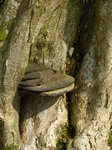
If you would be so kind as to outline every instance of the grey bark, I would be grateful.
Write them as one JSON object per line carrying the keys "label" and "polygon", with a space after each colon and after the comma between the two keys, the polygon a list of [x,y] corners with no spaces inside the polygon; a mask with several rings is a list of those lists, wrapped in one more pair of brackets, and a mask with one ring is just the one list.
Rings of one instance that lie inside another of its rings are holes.
{"label": "grey bark", "polygon": [[[65,95],[60,97],[52,98],[45,98],[34,96],[27,96],[21,99],[17,92],[18,85],[24,75],[25,69],[29,62],[33,64],[33,62],[39,64],[43,64],[51,67],[56,70],[60,72],[65,72],[66,66],[67,51],[71,47],[76,35],[78,25],[81,12],[80,2],[78,1],[59,0],[47,1],[48,0],[40,1],[26,1],[28,0],[20,1],[9,1],[7,0],[2,7],[5,8],[1,10],[1,15],[5,14],[1,21],[7,21],[7,18],[14,18],[13,28],[9,32],[5,30],[8,35],[5,42],[1,42],[0,57],[0,95],[0,117],[1,123],[0,132],[1,136],[0,143],[1,149],[5,148],[34,150],[37,149],[55,149],[58,139],[62,138],[62,133],[59,132],[58,129],[62,130],[67,122],[66,97]],[[20,114],[19,113],[19,105],[21,105]],[[64,142],[66,142],[66,137],[64,137]],[[14,8],[13,4],[17,4]]]}
{"label": "grey bark", "polygon": [[76,37],[79,23],[83,8],[80,0],[28,0],[5,0],[5,2],[0,5],[0,18],[1,24],[4,20],[6,22],[14,18],[13,26],[10,31],[5,26],[5,30],[7,37],[5,41],[0,41],[0,118],[0,149],[3,150],[4,148],[8,149],[27,150],[51,150],[56,149],[56,144],[61,141],[62,142],[68,144],[67,149],[70,150],[76,149],[77,150],[98,150],[102,149],[109,150],[108,140],[110,129],[112,124],[111,111],[111,100],[112,86],[111,82],[112,76],[111,72],[112,56],[112,43],[111,39],[112,27],[111,28],[112,20],[112,4],[111,0],[106,1],[98,0],[95,4],[91,11],[88,29],[88,33],[82,37],[81,45],[77,45],[83,48],[81,52],[79,52],[80,55],[85,54],[82,64],[80,64],[81,68],[76,77],[76,85],[75,89],[72,93],[71,102],[71,106],[69,110],[71,113],[71,121],[76,129],[76,135],[73,140],[69,138],[66,132],[66,125],[68,122],[68,112],[66,100],[66,94],[59,97],[50,98],[39,97],[36,95],[27,95],[23,97],[20,96],[17,89],[28,65],[33,65],[33,63],[42,64],[46,65],[47,67],[51,67],[58,72],[74,74],[75,67],[77,62],[73,56],[71,55],[78,52],[72,48],[74,41],[78,41]]}
{"label": "grey bark", "polygon": [[[112,75],[112,42],[111,38],[112,30],[112,19],[111,21],[112,15],[112,2],[111,0],[105,1],[99,1],[101,0],[97,1],[93,9],[94,17],[93,16],[92,27],[94,28],[89,29],[88,34],[89,36],[89,40],[84,42],[84,46],[83,46],[86,50],[86,52],[80,71],[77,76],[76,83],[76,88],[72,96],[72,100],[71,113],[72,121],[76,127],[77,131],[76,136],[74,142],[74,149],[79,150],[99,150],[103,149],[107,150],[111,149],[108,143],[109,134],[112,123],[112,111],[111,113],[112,107],[111,103],[112,101],[112,81],[111,83]],[[92,33],[91,36],[89,33]]]}

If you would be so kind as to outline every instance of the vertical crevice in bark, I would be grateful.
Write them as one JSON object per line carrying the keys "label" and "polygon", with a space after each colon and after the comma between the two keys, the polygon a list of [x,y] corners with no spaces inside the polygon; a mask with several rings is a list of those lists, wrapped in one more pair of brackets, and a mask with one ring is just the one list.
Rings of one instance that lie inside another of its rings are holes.
{"label": "vertical crevice in bark", "polygon": [[[110,21],[112,7],[109,5],[111,5],[111,1],[106,2],[102,1],[97,1],[93,7],[94,8],[91,12],[93,16],[92,21],[90,16],[90,20],[89,18],[90,24],[87,34],[87,38],[82,39],[81,43],[82,42],[84,42],[83,47],[85,51],[86,49],[84,58],[81,64],[81,68],[76,77],[76,88],[72,96],[72,103],[71,107],[72,115],[72,122],[77,125],[77,134],[75,138],[75,142],[74,147],[76,149],[89,149],[109,149],[108,143],[107,142],[110,123],[112,118],[110,117],[111,115],[111,105],[109,105],[110,101],[111,101],[110,97],[111,93],[110,84],[109,82],[111,77],[112,76],[108,73],[111,72],[111,61],[110,57],[112,56],[110,43],[111,39],[110,33],[112,32],[111,27],[111,19]],[[104,23],[108,21],[107,25]],[[88,39],[85,43],[85,39]],[[92,29],[92,33],[91,35],[91,31]],[[84,35],[83,33],[81,36]]]}
{"label": "vertical crevice in bark", "polygon": [[66,94],[67,99],[66,97],[67,104],[68,116],[68,122],[67,133],[69,138],[73,139],[75,137],[76,133],[76,127],[74,127],[71,121],[71,110],[70,106],[71,102],[71,92],[70,92]]}
{"label": "vertical crevice in bark", "polygon": [[[94,14],[92,9],[95,3],[95,1],[91,1],[92,0],[88,1],[88,2],[84,4],[83,8],[82,15],[80,18],[80,20],[76,35],[75,41],[72,46],[73,49],[72,56],[70,56],[70,54],[68,51],[68,58],[70,57],[72,57],[71,60],[72,63],[72,59],[75,59],[75,63],[70,65],[74,65],[74,71],[72,67],[71,70],[67,69],[69,70],[69,74],[73,76],[74,76],[76,83],[77,81],[77,75],[80,71],[81,66],[83,62],[85,55],[88,52],[86,51],[85,50],[85,46],[87,46],[86,41],[88,44],[88,38],[90,38],[90,34],[88,32],[88,27],[89,29],[92,23],[93,25],[93,21],[91,21],[91,17],[92,18]],[[69,92],[68,97],[69,102],[70,104],[71,95]],[[93,30],[92,28],[91,30]]]}
{"label": "vertical crevice in bark", "polygon": [[74,53],[73,51],[72,57],[76,58],[75,59],[75,63],[76,62],[75,68],[73,76],[74,76],[76,80],[77,76],[78,72],[79,73],[81,66],[82,63],[85,55],[88,52],[84,49],[86,48],[84,47],[86,42],[88,42],[88,37],[91,38],[89,37],[90,33],[88,36],[88,28],[90,28],[89,25],[90,27],[92,23],[93,25],[93,20],[91,23],[91,18],[93,17],[92,10],[94,3],[95,5],[95,0],[89,0],[87,3],[86,1],[83,7],[83,10],[82,15],[80,19],[80,21],[77,32],[75,42],[74,42],[72,47],[74,48]]}
{"label": "vertical crevice in bark", "polygon": [[[73,134],[72,133],[72,138],[76,138],[74,137],[78,135],[76,134],[82,134],[77,131],[77,119],[73,121],[72,119],[74,115],[73,110],[74,112],[73,107],[73,103],[76,103],[76,106],[79,107],[77,106],[78,102],[78,99],[76,102],[76,99],[72,97],[75,96],[73,97],[77,96],[77,85],[80,86],[79,84],[78,77],[82,65],[86,54],[87,54],[87,49],[89,41],[89,39],[92,35],[93,28],[94,26],[94,22],[93,24],[94,18],[92,21],[92,19],[94,15],[93,6],[94,8],[95,1],[92,1],[90,0],[82,6],[83,9],[82,14],[80,18],[80,22],[79,23],[75,40],[72,46],[72,52],[69,52],[68,53],[68,58],[71,59],[71,65],[72,65],[75,67],[72,67],[70,66],[68,69],[69,75],[70,73],[73,77],[74,75],[76,85],[75,89],[72,93],[68,93],[67,95],[68,109],[68,121],[70,124],[72,130],[71,130]],[[71,146],[69,145],[71,148],[75,148],[73,142],[71,142]],[[78,116],[78,114],[75,114],[75,116]],[[91,31],[90,33],[90,29],[92,27]],[[77,110],[78,108],[74,108],[75,109]],[[71,67],[71,69],[72,70],[69,70],[70,68]],[[71,53],[73,54],[71,55],[70,53]],[[89,105],[89,104],[90,103],[86,104]],[[70,142],[69,143],[70,145]]]}
{"label": "vertical crevice in bark", "polygon": [[6,0],[0,0],[0,8],[1,8],[5,1]]}

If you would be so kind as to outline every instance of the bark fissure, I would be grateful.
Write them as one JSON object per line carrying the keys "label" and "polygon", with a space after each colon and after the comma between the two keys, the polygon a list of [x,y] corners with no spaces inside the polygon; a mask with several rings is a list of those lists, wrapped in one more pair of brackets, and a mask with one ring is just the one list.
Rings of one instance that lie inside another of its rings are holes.
{"label": "bark fissure", "polygon": [[[76,65],[75,68],[74,72],[73,70],[69,71],[73,73],[70,73],[71,75],[75,77],[77,83],[77,75],[80,71],[80,69],[84,59],[84,57],[86,53],[84,50],[79,48],[81,43],[82,46],[83,44],[81,40],[83,37],[81,36],[84,36],[83,32],[85,28],[86,25],[87,27],[87,24],[90,18],[89,15],[91,12],[94,5],[94,1],[91,1],[87,2],[83,8],[82,17],[81,15],[79,25],[78,27],[76,36],[75,41],[73,44],[73,45],[74,50],[72,56],[73,60],[75,58]],[[70,116],[71,112],[70,113],[71,109],[72,106],[71,105],[72,94],[67,94],[67,101],[69,105],[68,106],[68,113],[69,119],[68,119],[71,125],[70,117],[71,118]],[[85,35],[89,34],[86,31]],[[84,40],[83,42],[85,42]],[[73,63],[72,65],[74,65]]]}
{"label": "bark fissure", "polygon": [[[111,22],[112,6],[111,0],[103,1],[86,0],[84,5],[80,0],[26,0],[0,0],[0,22],[6,20],[7,22],[14,17],[14,24],[8,35],[8,29],[6,31],[7,36],[6,41],[0,41],[0,45],[2,48],[0,50],[0,138],[0,148],[15,149],[19,150],[21,144],[21,150],[43,150],[66,149],[71,150],[75,149],[86,150],[97,150],[104,149],[109,150],[109,147],[106,142],[111,127],[112,121],[111,104],[112,100],[111,81],[111,59],[112,53]],[[20,81],[23,76],[28,62],[33,66],[33,63],[43,64],[48,67],[52,67],[54,70],[65,73],[67,67],[68,73],[75,77],[76,86],[73,92],[59,97],[52,98],[38,97],[39,96],[29,94],[21,99],[20,110],[20,115],[19,112],[19,98],[17,88]]]}
{"label": "bark fissure", "polygon": [[86,27],[87,29],[87,27],[89,23],[88,23],[90,19],[91,19],[89,15],[90,15],[93,7],[95,3],[95,0],[91,1],[91,0],[86,3],[85,1],[85,6],[83,8],[82,16],[81,16],[79,25],[77,30],[76,39],[74,43],[73,44],[74,50],[72,58],[73,57],[74,57],[76,62],[76,66],[74,72],[74,77],[77,78],[77,74],[81,71],[80,70],[85,54],[88,52],[83,49],[85,48],[82,48],[82,47],[86,41],[86,39],[83,39],[86,34],[86,36],[88,35],[88,31],[84,32],[86,31],[84,31]]}
{"label": "bark fissure", "polygon": [[27,42],[30,42],[31,34],[31,23],[33,16],[33,10],[32,8],[31,12],[30,16],[31,15],[29,23],[29,29],[28,38]]}
{"label": "bark fissure", "polygon": [[109,96],[108,91],[106,89],[105,99],[105,103],[104,108],[108,109],[106,108],[108,108]]}
{"label": "bark fissure", "polygon": [[[110,41],[109,41],[108,37],[111,32],[111,28],[110,26],[111,22],[109,19],[109,24],[107,27],[104,20],[106,20],[107,16],[109,15],[107,9],[110,10],[111,12],[111,7],[108,9],[109,5],[109,2],[104,3],[106,2],[97,1],[99,2],[95,2],[94,6],[93,6],[95,13],[93,20],[91,23],[93,24],[92,32],[93,32],[91,36],[89,35],[90,31],[91,33],[90,28],[88,33],[90,40],[89,38],[89,43],[82,43],[85,45],[82,47],[87,49],[84,58],[81,64],[80,70],[77,75],[76,78],[76,83],[77,89],[76,87],[74,95],[72,95],[72,103],[71,107],[72,115],[72,121],[77,127],[77,133],[78,133],[84,130],[84,132],[80,135],[77,134],[74,141],[75,141],[75,148],[78,149],[92,149],[92,150],[96,149],[100,149],[104,148],[108,150],[109,148],[107,140],[108,138],[110,124],[111,120],[110,115],[111,117],[111,107],[110,103],[111,99],[110,97],[111,93],[111,87],[110,89],[111,84],[109,82],[111,79],[111,61],[108,55],[112,55],[110,48],[107,46]],[[102,32],[105,32],[105,45],[102,41],[103,36]],[[105,7],[105,13],[103,10]],[[98,141],[103,144],[98,144],[99,142]]]}
{"label": "bark fissure", "polygon": [[76,134],[76,130],[71,121],[71,112],[70,108],[71,100],[71,92],[70,92],[66,94],[67,100],[66,99],[67,104],[65,105],[67,105],[68,117],[68,122],[67,133],[70,138],[74,138]]}

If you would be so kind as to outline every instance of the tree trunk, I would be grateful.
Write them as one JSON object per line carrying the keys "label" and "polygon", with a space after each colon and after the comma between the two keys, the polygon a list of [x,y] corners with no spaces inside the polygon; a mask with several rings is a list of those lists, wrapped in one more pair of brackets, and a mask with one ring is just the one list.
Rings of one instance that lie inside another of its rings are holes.
{"label": "tree trunk", "polygon": [[84,43],[83,47],[86,52],[81,65],[81,68],[77,76],[76,81],[76,88],[73,93],[72,95],[71,110],[71,116],[73,124],[76,126],[77,131],[76,136],[74,142],[74,149],[79,150],[99,150],[103,149],[108,150],[110,149],[108,142],[108,140],[111,128],[112,122],[112,108],[111,104],[112,100],[112,81],[111,83],[112,75],[112,42],[111,38],[112,30],[112,20],[109,18],[112,18],[112,1],[110,0],[106,1],[102,1],[100,0],[96,2],[92,11],[93,16],[92,21],[92,25],[91,23],[92,28],[87,28],[89,29],[88,33],[88,37]]}
{"label": "tree trunk", "polygon": [[[112,76],[111,72],[112,56],[112,44],[111,40],[112,26],[112,4],[111,0],[104,1],[100,0],[96,1],[88,0],[89,1],[71,0],[4,0],[0,2],[0,150],[8,149],[9,150],[61,150],[65,149],[72,150],[98,150],[102,149],[109,150],[112,143],[112,136],[110,132],[112,127],[111,108],[111,101],[112,86],[111,82]],[[18,86],[26,71],[26,67],[30,65],[32,66],[35,64],[42,64],[57,71],[57,72],[71,74],[75,79],[76,83],[74,92],[55,97],[45,97],[27,94],[23,98],[18,91]]]}
{"label": "tree trunk", "polygon": [[[42,64],[46,65],[47,67],[51,67],[57,71],[62,72],[66,72],[66,68],[67,50],[71,47],[76,35],[81,13],[81,7],[79,1],[58,0],[48,1],[47,0],[41,1],[26,1],[28,0],[20,1],[7,1],[1,3],[1,15],[5,14],[1,21],[1,31],[3,36],[1,37],[0,64],[1,69],[0,76],[0,88],[1,86],[0,95],[1,112],[0,115],[0,130],[1,128],[0,136],[2,137],[0,140],[0,149],[24,149],[28,150],[43,149],[55,149],[57,143],[61,142],[61,143],[66,145],[67,140],[67,135],[63,133],[66,127],[68,120],[68,115],[66,107],[66,95],[58,97],[53,98],[45,97],[47,98],[39,97],[34,95],[32,96],[28,95],[22,98],[18,94],[17,88],[24,74],[26,67],[29,63],[33,65],[33,63]],[[8,22],[12,20],[11,25]],[[9,28],[9,24],[12,27]],[[5,39],[6,35],[8,37]]]}

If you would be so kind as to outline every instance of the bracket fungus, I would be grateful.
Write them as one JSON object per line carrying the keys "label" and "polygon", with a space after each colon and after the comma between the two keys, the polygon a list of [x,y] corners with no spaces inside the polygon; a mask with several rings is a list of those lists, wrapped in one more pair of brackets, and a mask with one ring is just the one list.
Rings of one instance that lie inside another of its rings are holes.
{"label": "bracket fungus", "polygon": [[63,74],[59,73],[58,73],[52,69],[46,67],[42,65],[34,65],[33,67],[29,67],[26,72],[25,75],[19,85],[18,89],[22,92],[27,93],[36,94],[40,96],[59,96],[65,93],[72,91],[74,88],[74,78],[68,75]]}

